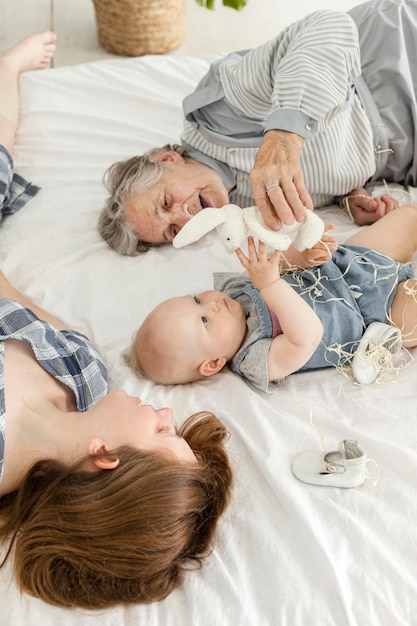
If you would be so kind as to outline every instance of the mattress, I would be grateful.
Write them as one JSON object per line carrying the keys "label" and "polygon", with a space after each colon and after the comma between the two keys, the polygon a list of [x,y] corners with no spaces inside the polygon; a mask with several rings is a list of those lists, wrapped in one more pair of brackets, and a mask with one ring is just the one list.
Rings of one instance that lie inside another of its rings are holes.
{"label": "mattress", "polygon": [[[187,572],[183,585],[163,601],[147,605],[120,605],[105,611],[72,610],[55,607],[19,592],[9,565],[0,569],[1,625],[86,626],[236,626],[409,626],[417,623],[417,466],[416,351],[409,351],[409,364],[390,383],[360,386],[334,368],[294,374],[272,395],[258,391],[230,371],[195,384],[163,387],[138,378],[124,365],[121,355],[139,324],[154,305],[169,297],[211,288],[213,271],[242,271],[236,257],[226,251],[214,232],[186,248],[161,247],[135,258],[122,257],[110,249],[97,232],[97,220],[106,195],[102,180],[105,169],[115,161],[179,139],[182,127],[181,101],[203,75],[213,56],[151,56],[138,58],[109,60],[27,73],[21,76],[21,108],[15,155],[16,171],[43,189],[22,211],[4,220],[0,229],[0,261],[2,270],[19,290],[72,327],[88,335],[101,351],[108,366],[111,387],[120,387],[157,407],[172,406],[178,424],[195,411],[210,410],[221,418],[230,433],[228,447],[235,478],[232,501],[220,522],[213,550],[200,570]],[[371,476],[363,488],[346,489],[308,485],[297,480],[291,472],[291,462],[298,453],[308,450],[334,450],[342,439],[356,439],[377,464],[369,464]],[[346,214],[334,206],[319,211],[324,220],[333,224],[341,242],[356,230]],[[378,464],[379,478],[372,473]]]}

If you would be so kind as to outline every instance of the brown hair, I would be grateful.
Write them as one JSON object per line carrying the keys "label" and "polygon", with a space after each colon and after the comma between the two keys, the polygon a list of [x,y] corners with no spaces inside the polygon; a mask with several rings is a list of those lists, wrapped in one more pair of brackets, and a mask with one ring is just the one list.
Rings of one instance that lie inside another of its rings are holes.
{"label": "brown hair", "polygon": [[0,539],[11,539],[3,565],[14,548],[14,569],[20,587],[25,591],[54,605],[93,609],[104,608],[120,602],[151,602],[163,599],[181,583],[183,573],[193,562],[199,567],[210,552],[217,522],[229,500],[232,481],[232,473],[224,446],[228,435],[226,429],[212,413],[202,412],[189,417],[177,433],[187,441],[197,457],[198,464],[180,462],[171,455],[123,447],[104,456],[118,455],[122,461],[116,469],[91,472],[85,470],[85,459],[70,468],[50,460],[38,461],[29,471],[19,490],[0,498]]}
{"label": "brown hair", "polygon": [[168,151],[174,151],[185,156],[186,150],[183,146],[176,144],[168,144],[160,148],[154,148],[143,154],[116,162],[107,169],[104,176],[104,183],[110,195],[106,200],[105,205],[100,214],[98,225],[99,233],[111,248],[123,255],[136,256],[160,245],[146,242],[137,237],[126,217],[124,209],[126,203],[132,195],[143,191],[158,181],[162,174],[162,167],[160,163],[152,159],[152,156]]}

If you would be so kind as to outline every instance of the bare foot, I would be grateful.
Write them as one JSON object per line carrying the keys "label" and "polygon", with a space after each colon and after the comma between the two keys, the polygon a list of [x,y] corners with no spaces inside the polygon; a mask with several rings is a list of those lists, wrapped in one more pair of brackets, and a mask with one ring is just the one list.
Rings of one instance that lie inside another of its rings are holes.
{"label": "bare foot", "polygon": [[6,63],[13,66],[18,73],[30,70],[42,69],[48,66],[56,50],[56,34],[51,31],[45,31],[28,36],[14,46],[0,53],[0,64]]}

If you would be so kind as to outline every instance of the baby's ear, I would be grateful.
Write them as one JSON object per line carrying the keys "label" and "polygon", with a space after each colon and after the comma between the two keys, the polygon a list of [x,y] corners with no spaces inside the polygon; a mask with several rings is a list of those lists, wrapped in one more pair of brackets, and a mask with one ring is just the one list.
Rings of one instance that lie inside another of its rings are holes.
{"label": "baby's ear", "polygon": [[210,376],[217,373],[226,365],[226,360],[223,356],[219,358],[210,360],[206,360],[201,363],[198,369],[200,373],[204,376]]}

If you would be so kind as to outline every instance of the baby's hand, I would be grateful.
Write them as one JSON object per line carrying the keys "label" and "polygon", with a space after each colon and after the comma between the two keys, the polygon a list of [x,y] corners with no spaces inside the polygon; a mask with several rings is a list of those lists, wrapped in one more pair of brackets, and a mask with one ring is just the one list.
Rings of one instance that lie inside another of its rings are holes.
{"label": "baby's hand", "polygon": [[335,225],[327,224],[320,241],[316,243],[313,247],[300,252],[302,262],[299,264],[306,268],[320,265],[330,260],[332,252],[336,251],[337,247],[337,241],[335,237],[328,235],[328,231],[333,229]]}
{"label": "baby's hand", "polygon": [[239,248],[235,250],[237,256],[241,264],[248,272],[255,287],[260,290],[270,284],[274,282],[280,278],[279,262],[281,254],[281,251],[276,250],[272,255],[268,256],[265,245],[263,241],[259,241],[257,251],[253,237],[248,236],[248,256]]}

